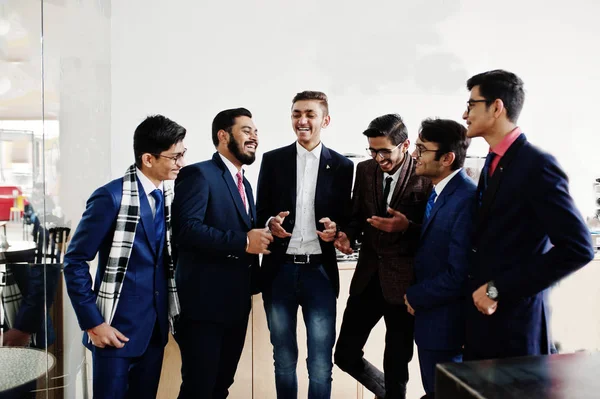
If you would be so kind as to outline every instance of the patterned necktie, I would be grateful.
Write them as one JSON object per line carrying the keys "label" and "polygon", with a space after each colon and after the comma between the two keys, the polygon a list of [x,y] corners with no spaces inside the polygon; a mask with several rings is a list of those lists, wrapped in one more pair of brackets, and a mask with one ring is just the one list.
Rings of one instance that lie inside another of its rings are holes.
{"label": "patterned necktie", "polygon": [[437,196],[435,189],[433,189],[429,197],[428,201],[426,205],[424,223],[429,219],[432,209],[435,203],[435,200]]}
{"label": "patterned necktie", "polygon": [[487,189],[488,184],[488,180],[490,176],[490,171],[491,165],[496,155],[494,152],[489,152],[486,158],[483,168],[481,172],[483,181],[483,184],[480,191],[479,192],[479,206],[481,206],[483,194]]}
{"label": "patterned necktie", "polygon": [[237,187],[243,203],[244,205],[244,209],[247,209],[246,203],[246,199],[244,191],[243,179],[242,172],[240,171],[236,174],[237,180]]}
{"label": "patterned necktie", "polygon": [[393,182],[393,177],[389,176],[386,179],[383,195],[382,205],[381,210],[382,208],[382,212],[381,216],[387,216],[387,207],[388,203],[387,200],[390,192],[391,186],[392,180]]}
{"label": "patterned necktie", "polygon": [[165,236],[165,228],[164,205],[163,195],[162,190],[156,189],[151,192],[151,194],[155,201],[155,211],[154,222],[156,242],[156,249],[158,250]]}

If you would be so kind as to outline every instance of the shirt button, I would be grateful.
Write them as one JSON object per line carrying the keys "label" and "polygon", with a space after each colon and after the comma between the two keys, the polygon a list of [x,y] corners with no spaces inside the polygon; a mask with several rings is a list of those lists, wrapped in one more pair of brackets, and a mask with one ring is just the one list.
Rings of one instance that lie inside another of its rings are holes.
{"label": "shirt button", "polygon": [[155,291],[155,295],[158,296],[159,295],[159,291]]}

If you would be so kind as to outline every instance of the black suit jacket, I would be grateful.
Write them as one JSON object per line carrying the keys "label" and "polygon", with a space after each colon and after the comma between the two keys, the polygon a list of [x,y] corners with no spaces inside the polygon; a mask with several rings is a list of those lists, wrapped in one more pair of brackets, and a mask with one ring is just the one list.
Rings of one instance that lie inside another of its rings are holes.
{"label": "black suit jacket", "polygon": [[[264,154],[258,181],[257,206],[258,226],[264,226],[270,216],[276,216],[279,212],[286,211],[291,213],[284,219],[283,228],[290,233],[293,231],[296,215],[296,175],[297,157],[296,142],[291,145],[274,150]],[[320,158],[315,199],[315,222],[318,230],[323,230],[323,224],[318,222],[321,218],[328,217],[342,228],[347,223],[351,210],[350,197],[354,167],[352,161],[323,145]],[[271,254],[263,256],[262,269],[263,287],[268,287],[283,262],[291,238],[281,239],[275,237],[270,247]],[[324,259],[323,266],[336,292],[339,293],[339,276],[337,265],[335,249],[332,242],[328,243],[319,240]]]}
{"label": "black suit jacket", "polygon": [[203,320],[219,322],[239,322],[247,317],[250,306],[250,299],[253,292],[252,283],[259,267],[257,255],[252,255],[245,252],[247,232],[255,227],[256,214],[251,186],[244,177],[244,185],[249,204],[250,214],[246,211],[236,185],[231,174],[218,154],[214,153],[213,159],[184,167],[180,172],[175,184],[175,198],[172,206],[173,222],[173,241],[177,249],[176,279],[181,305],[182,316],[194,320]]}

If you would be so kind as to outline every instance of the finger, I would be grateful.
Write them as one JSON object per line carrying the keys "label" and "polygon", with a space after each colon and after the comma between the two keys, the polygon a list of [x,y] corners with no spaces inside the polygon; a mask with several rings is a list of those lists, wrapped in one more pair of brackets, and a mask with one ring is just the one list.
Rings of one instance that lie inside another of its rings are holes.
{"label": "finger", "polygon": [[330,218],[326,217],[322,218],[318,221],[321,223],[329,223],[331,222]]}
{"label": "finger", "polygon": [[268,250],[264,250],[260,253],[268,255],[268,254],[272,253]]}
{"label": "finger", "polygon": [[402,213],[398,211],[391,208],[388,208],[387,211],[388,214],[395,216],[401,216],[402,214]]}
{"label": "finger", "polygon": [[279,213],[277,217],[281,218],[281,220],[282,220],[289,215],[290,212],[288,211],[283,211]]}
{"label": "finger", "polygon": [[128,338],[123,334],[115,328],[113,328],[115,334],[118,339],[125,342],[129,341],[129,338]]}

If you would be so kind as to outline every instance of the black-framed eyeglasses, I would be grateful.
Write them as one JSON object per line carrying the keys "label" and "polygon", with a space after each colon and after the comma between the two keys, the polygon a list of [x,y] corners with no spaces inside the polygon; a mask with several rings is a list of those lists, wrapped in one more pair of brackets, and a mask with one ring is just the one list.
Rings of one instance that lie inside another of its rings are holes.
{"label": "black-framed eyeglasses", "polygon": [[470,111],[474,106],[477,103],[483,102],[487,104],[488,100],[484,99],[475,100],[471,99],[467,101],[467,113],[471,112]]}
{"label": "black-framed eyeglasses", "polygon": [[174,154],[176,155],[170,156],[159,154],[151,154],[154,155],[156,157],[161,157],[169,159],[175,164],[180,160],[184,158],[186,151],[187,153],[187,148],[185,148],[183,152],[179,153]]}
{"label": "black-framed eyeglasses", "polygon": [[418,145],[415,147],[416,151],[417,158],[420,158],[424,152],[432,152],[436,153],[440,151],[439,149],[427,149],[427,148],[423,146]]}
{"label": "black-framed eyeglasses", "polygon": [[382,159],[386,159],[390,158],[392,153],[400,146],[404,143],[402,142],[401,142],[392,149],[382,149],[378,150],[370,148],[366,148],[367,154],[371,156],[372,158],[376,158],[378,156],[382,158]]}

